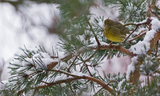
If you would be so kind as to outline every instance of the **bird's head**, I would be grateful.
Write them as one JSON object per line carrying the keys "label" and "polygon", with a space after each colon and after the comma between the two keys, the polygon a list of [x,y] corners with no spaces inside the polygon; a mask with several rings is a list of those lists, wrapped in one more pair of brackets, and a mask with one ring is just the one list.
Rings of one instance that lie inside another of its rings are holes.
{"label": "bird's head", "polygon": [[105,27],[112,26],[112,24],[115,22],[109,19],[106,19],[104,23],[104,25]]}

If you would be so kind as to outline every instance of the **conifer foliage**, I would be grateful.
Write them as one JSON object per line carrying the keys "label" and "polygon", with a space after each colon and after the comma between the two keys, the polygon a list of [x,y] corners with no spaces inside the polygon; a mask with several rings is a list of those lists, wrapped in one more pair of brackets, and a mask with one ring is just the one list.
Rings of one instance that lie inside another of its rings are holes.
{"label": "conifer foliage", "polygon": [[[94,0],[26,0],[19,0],[15,1],[1,0],[1,3],[7,2],[13,5],[17,10],[26,4],[34,3],[41,4],[39,3],[57,4],[60,11],[60,18],[56,24],[56,30],[51,30],[58,34],[60,41],[57,45],[59,49],[52,52],[53,53],[48,53],[45,47],[40,46],[35,48],[37,50],[32,50],[28,48],[21,48],[23,54],[19,54],[15,55],[14,59],[10,63],[10,70],[11,77],[8,82],[4,84],[4,88],[0,90],[0,92],[6,96],[26,96],[24,95],[31,96],[137,96],[160,96],[160,78],[159,76],[160,72],[159,68],[160,60],[159,52],[160,26],[160,1],[156,0],[102,0],[102,6],[106,7],[111,5],[115,7],[119,8],[119,19],[130,31],[125,40],[120,45],[115,42],[111,45],[109,45],[109,41],[104,37],[103,28],[102,24],[106,18],[103,16],[89,13],[92,6],[98,6]],[[111,75],[104,72],[101,75],[98,69],[101,67],[102,60],[106,57],[110,59],[114,56],[119,57],[123,55],[128,55],[131,59],[131,63],[128,67],[127,72],[123,74],[117,74]],[[147,78],[142,81],[140,78],[141,75]],[[59,55],[59,51],[63,51],[63,55]]]}

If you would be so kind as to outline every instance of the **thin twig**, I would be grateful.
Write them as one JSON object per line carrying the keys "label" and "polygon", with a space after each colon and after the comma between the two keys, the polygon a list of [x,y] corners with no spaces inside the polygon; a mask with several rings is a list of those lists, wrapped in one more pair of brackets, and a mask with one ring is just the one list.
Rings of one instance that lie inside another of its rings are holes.
{"label": "thin twig", "polygon": [[[69,54],[59,60],[66,61],[70,59],[75,56],[73,53],[71,53]],[[86,52],[87,51],[91,49],[82,48],[84,49],[82,49],[77,52],[77,56],[81,54],[82,53]]]}
{"label": "thin twig", "polygon": [[148,11],[149,11],[153,14],[158,18],[160,18],[160,16],[159,16],[154,12],[152,11],[154,7],[156,7],[156,5],[155,5],[156,3],[152,3],[149,7]]}
{"label": "thin twig", "polygon": [[74,75],[70,73],[64,71],[58,70],[51,69],[53,70],[48,70],[50,71],[62,73],[68,75],[68,76],[77,77],[77,75]]}
{"label": "thin twig", "polygon": [[156,91],[157,93],[158,91],[160,88],[160,87],[159,85]]}
{"label": "thin twig", "polygon": [[81,56],[80,58],[84,64],[83,63],[84,66],[82,66],[80,70],[82,70],[83,67],[85,66],[88,72],[90,76],[93,76],[90,71],[86,63],[86,60],[85,62]]}
{"label": "thin twig", "polygon": [[74,63],[77,58],[77,56],[76,56],[72,63],[67,70],[67,72],[70,72],[70,68],[72,67]]}
{"label": "thin twig", "polygon": [[114,80],[111,80],[106,84],[109,85],[109,83],[114,82],[118,84],[118,82]]}
{"label": "thin twig", "polygon": [[37,90],[38,89],[34,89],[33,95],[31,96],[34,96]]}
{"label": "thin twig", "polygon": [[[93,96],[95,96],[103,89],[105,89],[103,87],[97,91]],[[109,83],[114,82],[118,84],[118,82],[114,80],[111,80],[106,84],[109,85]]]}
{"label": "thin twig", "polygon": [[[90,71],[87,64],[86,65],[86,60],[82,60],[84,59],[81,57],[80,58],[83,62],[90,76],[93,76]],[[96,52],[92,55],[93,57]],[[82,65],[81,69],[81,71],[83,67]]]}
{"label": "thin twig", "polygon": [[156,50],[155,56],[157,57],[158,55],[157,56],[158,52],[158,47],[159,41],[157,41]]}
{"label": "thin twig", "polygon": [[137,30],[138,26],[136,26],[136,28],[125,38],[124,42],[126,42],[127,39]]}
{"label": "thin twig", "polygon": [[86,18],[87,22],[90,27],[90,29],[92,32],[95,38],[98,45],[100,45],[100,43],[92,27],[87,17]]}
{"label": "thin twig", "polygon": [[160,16],[159,16],[154,12],[151,10],[152,15],[153,14],[158,18],[160,18]]}
{"label": "thin twig", "polygon": [[131,40],[128,42],[130,43],[134,40],[140,37],[141,37],[147,33],[145,31],[144,33],[135,37]]}
{"label": "thin twig", "polygon": [[46,84],[50,84],[44,81],[40,81]]}
{"label": "thin twig", "polygon": [[147,76],[147,81],[149,87],[150,81],[149,80],[149,76]]}
{"label": "thin twig", "polygon": [[98,48],[88,59],[84,60],[86,62],[90,60],[99,50]]}
{"label": "thin twig", "polygon": [[150,74],[149,75],[149,76],[153,76],[154,74],[158,73],[158,70],[160,70],[160,69],[158,69],[156,71]]}
{"label": "thin twig", "polygon": [[128,23],[123,25],[126,26],[133,25],[138,26],[138,24],[132,23]]}
{"label": "thin twig", "polygon": [[81,72],[84,66],[84,64],[83,64],[80,69],[80,73]]}
{"label": "thin twig", "polygon": [[85,62],[81,56],[79,56],[81,61],[82,61],[83,65],[81,66],[80,71],[80,73],[85,65]]}
{"label": "thin twig", "polygon": [[37,71],[35,72],[34,72],[30,74],[27,75],[26,73],[23,77],[26,78],[32,75],[42,72],[43,71]]}
{"label": "thin twig", "polygon": [[151,19],[149,17],[146,22],[136,24],[132,23],[125,24],[124,26],[133,25],[137,26],[136,27],[125,39],[124,41],[125,43],[127,39],[136,31],[139,26],[144,25],[149,25],[151,21]]}
{"label": "thin twig", "polygon": [[93,76],[90,71],[86,63],[85,66],[91,77],[92,76],[93,78]]}
{"label": "thin twig", "polygon": [[97,96],[98,93],[103,89],[105,89],[103,87],[97,91],[93,96]]}
{"label": "thin twig", "polygon": [[49,56],[52,58],[60,58],[57,56]]}
{"label": "thin twig", "polygon": [[[88,58],[82,62],[81,62],[75,65],[78,65],[84,62],[88,62],[99,50],[97,47],[97,50]],[[89,65],[88,64],[88,66],[89,66]]]}
{"label": "thin twig", "polygon": [[71,90],[71,91],[74,95],[75,96],[76,96],[75,92],[74,92],[70,83],[69,81],[69,86]]}

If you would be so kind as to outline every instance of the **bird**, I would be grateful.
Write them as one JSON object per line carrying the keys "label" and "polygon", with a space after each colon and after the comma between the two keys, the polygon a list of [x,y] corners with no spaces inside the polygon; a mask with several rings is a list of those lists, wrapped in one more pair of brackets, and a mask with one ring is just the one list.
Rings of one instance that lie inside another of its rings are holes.
{"label": "bird", "polygon": [[128,35],[129,33],[129,29],[125,27],[125,26],[118,22],[108,19],[107,18],[104,22],[104,34],[107,39],[111,41],[110,44],[111,46],[112,42],[120,42],[119,44],[120,46],[120,44],[125,38],[127,33]]}

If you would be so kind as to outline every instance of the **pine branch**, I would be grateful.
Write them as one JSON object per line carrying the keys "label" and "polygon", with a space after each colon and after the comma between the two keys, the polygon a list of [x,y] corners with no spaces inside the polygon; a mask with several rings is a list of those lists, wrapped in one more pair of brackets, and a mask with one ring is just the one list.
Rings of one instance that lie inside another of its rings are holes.
{"label": "pine branch", "polygon": [[[113,90],[114,89],[111,89],[108,85],[101,81],[95,78],[87,76],[75,76],[74,78],[64,79],[66,80],[61,80],[51,83],[48,85],[43,85],[36,87],[36,89],[38,89],[52,86],[58,84],[65,83],[77,80],[81,79],[85,79],[93,81],[97,83],[107,90],[113,95],[115,95],[115,94]],[[35,89],[35,88],[34,88],[34,89]]]}
{"label": "pine branch", "polygon": [[[104,45],[94,46],[82,49],[81,50],[77,52],[79,56],[81,53],[84,53],[88,51],[89,50],[96,50],[90,57],[85,60],[86,61],[84,62],[89,61],[89,59],[90,59],[100,50],[109,49],[113,49],[118,50],[132,57],[137,55],[135,54],[132,52],[131,52],[123,47],[118,45],[112,45],[114,44],[110,45]],[[59,60],[63,61],[66,61],[70,59],[76,55],[73,55],[72,53],[66,56]],[[57,62],[53,62],[55,63],[52,63],[47,66],[52,66],[52,65],[53,64],[54,64],[53,67],[54,66],[59,63]]]}
{"label": "pine branch", "polygon": [[[37,87],[33,87],[30,89],[34,89],[38,90],[39,89],[48,87],[59,84],[64,83],[72,82],[73,81],[83,79],[89,80],[95,82],[100,85],[105,89],[111,93],[113,95],[115,95],[114,90],[113,92],[113,88],[112,90],[108,85],[109,84],[106,84],[98,79],[94,78],[95,77],[85,76],[86,75],[82,76],[74,75],[67,72],[66,72],[59,70],[49,70],[52,71],[57,72],[65,74],[69,76],[72,76],[74,78],[63,79],[65,80],[59,80],[51,83],[47,83],[44,85],[42,85]],[[22,92],[23,93],[24,90],[20,90],[18,93],[19,96]]]}
{"label": "pine branch", "polygon": [[[147,55],[150,55],[153,50],[154,49],[156,44],[157,44],[157,40],[158,42],[160,38],[160,31],[156,31],[158,32],[154,35],[154,37],[150,42],[150,48],[147,52]],[[133,77],[131,82],[134,83],[139,79],[140,75],[139,71],[137,70],[136,69],[133,73]],[[138,65],[141,65],[142,64],[142,60],[138,59]]]}
{"label": "pine branch", "polygon": [[113,49],[118,50],[132,57],[137,55],[135,54],[132,52],[131,52],[123,47],[118,45],[112,45],[114,44],[110,45],[100,45],[99,48],[100,50],[105,49]]}

